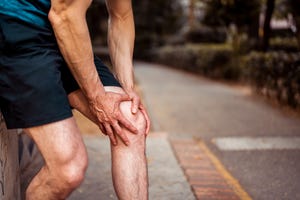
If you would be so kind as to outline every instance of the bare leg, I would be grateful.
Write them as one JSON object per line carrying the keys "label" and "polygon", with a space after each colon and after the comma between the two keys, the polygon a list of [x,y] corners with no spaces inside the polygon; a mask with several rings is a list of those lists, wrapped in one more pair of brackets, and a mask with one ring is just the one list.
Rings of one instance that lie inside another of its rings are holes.
{"label": "bare leg", "polygon": [[[123,144],[119,138],[118,141],[118,145],[116,146],[111,145],[112,159],[112,170],[114,187],[116,192],[119,199],[123,200],[144,200],[148,199],[148,180],[146,159],[145,152],[145,134],[146,124],[144,116],[141,112],[139,112],[133,116],[130,110],[131,106],[131,102],[122,102],[121,105],[121,110],[125,117],[127,117],[133,125],[134,125],[138,128],[139,132],[138,134],[132,134],[127,129],[123,129],[127,135],[130,142],[129,147]],[[89,111],[87,102],[81,91],[77,91],[69,95],[70,104],[81,112],[86,116],[93,121],[96,119],[91,115]],[[121,88],[117,87],[105,87],[106,91],[121,93],[125,92]]]}
{"label": "bare leg", "polygon": [[128,130],[124,129],[130,142],[129,147],[123,144],[119,138],[118,141],[118,145],[116,146],[111,145],[112,157],[112,168],[114,185],[119,199],[129,200],[127,199],[136,200],[144,200],[148,198],[148,190],[147,192],[148,184],[147,169],[145,151],[145,137],[146,125],[145,120],[143,114],[139,112],[135,115],[132,115],[131,110],[131,102],[126,102],[121,104],[121,108],[122,112],[130,121],[133,124],[137,127],[139,131],[137,135],[132,134]]}
{"label": "bare leg", "polygon": [[26,200],[59,200],[66,199],[69,194],[82,182],[87,165],[87,153],[80,134],[75,122],[74,118],[69,118],[61,121],[41,126],[25,129],[25,131],[36,143],[45,160],[45,164],[40,171],[34,178],[28,187],[26,193]]}

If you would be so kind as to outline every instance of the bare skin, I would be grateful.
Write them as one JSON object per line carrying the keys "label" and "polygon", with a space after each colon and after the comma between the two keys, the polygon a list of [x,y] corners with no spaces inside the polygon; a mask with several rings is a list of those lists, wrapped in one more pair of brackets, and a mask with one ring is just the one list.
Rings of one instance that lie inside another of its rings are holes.
{"label": "bare skin", "polygon": [[77,126],[73,118],[68,119],[53,123],[36,127],[25,129],[24,130],[36,143],[45,160],[45,164],[40,171],[34,178],[28,187],[26,194],[26,200],[37,200],[41,199],[50,200],[57,200],[64,199],[82,182],[87,165],[87,153]]}
{"label": "bare skin", "polygon": [[[131,4],[130,0],[106,0],[109,16],[109,28],[108,39],[111,58],[116,75],[124,90],[113,88],[104,88],[97,73],[94,63],[91,43],[85,17],[86,11],[92,0],[51,0],[51,7],[48,17],[52,26],[61,52],[73,75],[80,86],[80,90],[69,95],[70,104],[96,123],[103,132],[109,136],[112,146],[113,177],[115,189],[119,199],[136,199],[143,200],[148,198],[147,169],[145,155],[145,136],[149,131],[150,123],[148,115],[137,94],[134,90],[132,58],[134,38],[134,25]],[[45,165],[30,184],[26,192],[26,200],[56,200],[65,199],[83,180],[87,164],[87,157],[85,147],[73,117],[61,121],[37,127],[28,128],[24,130],[37,144],[45,160]]]}
{"label": "bare skin", "polygon": [[[137,134],[133,134],[125,128],[122,129],[123,133],[128,137],[130,144],[126,145],[122,142],[120,137],[117,137],[118,145],[111,144],[112,160],[112,172],[114,187],[117,195],[119,199],[129,200],[144,200],[148,199],[148,180],[145,150],[145,144],[147,123],[144,115],[140,109],[136,114],[132,114],[131,109],[132,101],[125,101],[127,102],[122,102],[120,106],[122,114],[139,129]],[[81,91],[77,91],[68,96],[71,105],[92,121],[96,120],[93,116],[88,108],[88,102]],[[124,90],[118,87],[105,87],[106,91],[123,94]]]}

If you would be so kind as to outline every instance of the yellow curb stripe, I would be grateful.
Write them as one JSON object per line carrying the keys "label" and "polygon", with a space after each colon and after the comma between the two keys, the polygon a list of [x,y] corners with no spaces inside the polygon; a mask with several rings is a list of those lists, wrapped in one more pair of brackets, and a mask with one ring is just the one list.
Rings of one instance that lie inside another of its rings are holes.
{"label": "yellow curb stripe", "polygon": [[236,179],[230,174],[219,160],[209,149],[205,144],[205,143],[199,140],[198,143],[200,147],[210,159],[216,168],[219,172],[224,178],[227,182],[232,188],[236,195],[242,200],[252,200],[252,199],[248,194],[242,187]]}

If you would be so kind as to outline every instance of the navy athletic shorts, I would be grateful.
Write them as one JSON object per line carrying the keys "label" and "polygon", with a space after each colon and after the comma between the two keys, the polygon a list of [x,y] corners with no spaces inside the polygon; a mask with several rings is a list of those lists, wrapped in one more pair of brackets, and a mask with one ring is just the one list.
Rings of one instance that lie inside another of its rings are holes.
{"label": "navy athletic shorts", "polygon": [[[72,116],[71,109],[66,95],[80,88],[68,68],[58,48],[52,29],[29,24],[6,16],[0,15],[0,107],[8,128],[26,128],[46,124],[68,118]],[[95,57],[95,64],[101,80],[104,86],[116,86],[120,87],[120,85],[108,68],[103,64],[99,58]]]}

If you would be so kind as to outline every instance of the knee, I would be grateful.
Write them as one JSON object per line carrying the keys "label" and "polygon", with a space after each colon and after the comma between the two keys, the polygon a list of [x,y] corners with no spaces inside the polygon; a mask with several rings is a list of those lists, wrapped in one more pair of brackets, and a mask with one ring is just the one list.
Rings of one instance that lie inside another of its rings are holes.
{"label": "knee", "polygon": [[125,101],[127,102],[122,102],[120,106],[121,111],[125,118],[126,117],[138,130],[138,135],[142,135],[145,136],[146,132],[146,121],[144,116],[142,112],[139,111],[135,114],[134,115],[131,111],[131,107],[132,103],[131,101]]}
{"label": "knee", "polygon": [[132,103],[128,101],[120,103],[120,107],[121,111],[124,116],[124,117],[128,119],[130,123],[138,129],[138,133],[137,134],[133,134],[129,132],[126,132],[127,138],[128,138],[131,145],[130,146],[131,149],[133,150],[144,151],[146,143],[145,144],[146,134],[146,121],[144,116],[142,112],[138,111],[136,114],[132,114],[131,109],[131,105]]}
{"label": "knee", "polygon": [[75,156],[71,159],[65,159],[56,170],[57,170],[57,176],[58,176],[60,180],[59,181],[64,184],[62,184],[64,189],[66,190],[70,190],[71,191],[75,189],[83,182],[88,164],[88,159],[86,153],[82,154],[83,153],[79,153],[80,156]]}
{"label": "knee", "polygon": [[60,176],[62,180],[61,180],[64,184],[67,190],[73,190],[75,189],[82,183],[84,179],[87,166],[87,162],[73,162],[75,163],[68,164],[65,166],[61,168],[61,171]]}

